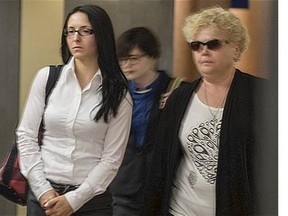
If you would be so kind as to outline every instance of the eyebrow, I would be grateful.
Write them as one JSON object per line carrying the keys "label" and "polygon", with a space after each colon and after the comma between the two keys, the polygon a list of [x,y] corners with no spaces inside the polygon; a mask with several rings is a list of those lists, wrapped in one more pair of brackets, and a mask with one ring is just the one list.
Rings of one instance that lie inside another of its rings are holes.
{"label": "eyebrow", "polygon": [[129,57],[136,57],[144,54],[141,53],[139,54],[131,54],[127,56]]}
{"label": "eyebrow", "polygon": [[[81,26],[78,28],[91,28],[92,30],[92,27],[90,26]],[[76,28],[73,26],[67,26],[67,28]]]}

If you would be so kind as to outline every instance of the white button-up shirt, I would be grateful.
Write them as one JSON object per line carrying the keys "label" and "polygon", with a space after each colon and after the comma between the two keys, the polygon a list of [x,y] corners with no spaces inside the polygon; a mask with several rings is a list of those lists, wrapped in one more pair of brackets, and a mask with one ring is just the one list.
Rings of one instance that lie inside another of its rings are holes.
{"label": "white button-up shirt", "polygon": [[107,124],[102,118],[96,122],[93,119],[99,109],[99,104],[102,99],[102,93],[101,89],[102,77],[100,69],[97,72],[89,84],[82,90],[79,84],[74,71],[74,60],[72,59],[63,69],[57,83],[50,96],[47,107],[44,114],[45,130],[43,141],[43,145],[40,152],[38,144],[38,131],[44,109],[45,97],[45,88],[49,72],[49,67],[41,69],[37,74],[32,85],[22,118],[17,130],[18,141],[17,141],[20,154],[20,161],[21,171],[28,180],[31,188],[39,200],[41,195],[52,188],[47,179],[57,183],[63,184],[80,185],[76,190],[65,194],[68,201],[75,211],[93,197],[104,192],[115,176],[123,158],[128,139],[131,124],[132,106],[132,102],[129,92],[121,103],[116,117],[110,116]]}

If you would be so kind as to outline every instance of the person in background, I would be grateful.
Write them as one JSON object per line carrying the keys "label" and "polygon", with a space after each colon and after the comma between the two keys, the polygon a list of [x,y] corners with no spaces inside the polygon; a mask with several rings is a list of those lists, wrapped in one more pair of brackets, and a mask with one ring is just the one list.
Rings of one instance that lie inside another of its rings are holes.
{"label": "person in background", "polygon": [[[59,215],[63,216],[74,215],[112,215],[112,196],[107,188],[115,176],[123,158],[129,135],[132,113],[132,100],[128,90],[127,80],[121,70],[116,53],[113,26],[107,13],[101,8],[95,5],[85,5],[76,7],[68,13],[63,27],[61,48],[64,65],[57,83],[50,96],[47,107],[44,109],[45,88],[50,67],[45,67],[38,72],[33,82],[23,115],[17,131],[21,171],[28,181],[30,186],[27,204],[27,215]],[[39,147],[37,141],[38,129],[43,115],[45,126],[45,131],[43,135],[43,146]]]}
{"label": "person in background", "polygon": [[263,97],[268,81],[240,71],[235,66],[244,51],[248,48],[249,38],[246,28],[242,24],[239,18],[228,10],[217,6],[207,8],[190,15],[186,18],[183,30],[186,40],[190,46],[193,58],[201,77],[193,82],[183,84],[171,93],[167,101],[159,125],[155,142],[155,152],[151,164],[151,169],[145,187],[145,196],[142,208],[143,215],[187,215],[191,216],[234,215],[257,215],[259,196],[255,191],[259,179],[256,174],[262,159],[258,156],[267,143],[263,137],[270,133],[265,129],[265,116],[263,112],[265,105]]}
{"label": "person in background", "polygon": [[151,30],[145,27],[136,27],[128,30],[121,34],[117,40],[117,53],[121,68],[129,82],[129,90],[133,100],[133,110],[131,131],[123,162],[117,174],[110,187],[113,197],[113,215],[131,215],[136,216],[140,214],[139,209],[140,206],[142,185],[145,179],[150,163],[153,146],[153,141],[156,135],[155,132],[158,125],[159,117],[161,113],[160,104],[163,109],[162,103],[158,104],[162,93],[165,93],[171,79],[164,71],[157,70],[157,62],[160,56],[160,45],[158,40]]}

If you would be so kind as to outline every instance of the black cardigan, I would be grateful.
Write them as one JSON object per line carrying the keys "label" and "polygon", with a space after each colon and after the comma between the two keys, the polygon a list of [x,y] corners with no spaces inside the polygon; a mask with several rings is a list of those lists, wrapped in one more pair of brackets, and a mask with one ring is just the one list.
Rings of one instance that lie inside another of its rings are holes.
{"label": "black cardigan", "polygon": [[[219,155],[216,182],[216,215],[256,215],[262,211],[259,195],[259,185],[260,183],[256,174],[260,173],[259,177],[270,177],[263,172],[258,171],[259,165],[267,166],[265,160],[261,157],[266,153],[261,153],[263,146],[272,144],[263,142],[269,134],[266,120],[263,112],[264,108],[268,103],[264,98],[263,94],[268,93],[264,88],[266,81],[236,70],[227,98],[224,109],[223,114],[220,138]],[[184,84],[173,92],[170,96],[162,115],[155,146],[153,160],[151,169],[145,185],[145,195],[143,199],[143,215],[168,215],[170,195],[173,181],[180,161],[182,157],[181,144],[178,135],[180,124],[184,115],[192,94],[196,90],[201,79],[199,79],[189,84]],[[275,191],[277,197],[277,191],[273,185],[272,195],[275,203]],[[263,204],[268,200],[267,193]],[[259,156],[256,152],[260,152]],[[276,212],[273,208],[272,212]]]}
{"label": "black cardigan", "polygon": [[[164,71],[159,71],[161,80],[157,93],[155,96],[155,101],[152,107],[150,112],[145,135],[144,145],[140,147],[136,147],[134,142],[133,133],[130,134],[126,150],[123,161],[114,180],[112,182],[110,186],[110,190],[113,195],[122,196],[132,197],[135,199],[137,199],[135,205],[139,205],[138,202],[140,198],[138,197],[141,192],[142,186],[146,175],[147,177],[147,170],[150,166],[153,147],[156,129],[155,131],[156,126],[157,127],[160,114],[162,110],[159,109],[159,100],[162,93],[165,93],[171,79],[170,77],[166,75]],[[137,208],[137,206],[134,207]]]}

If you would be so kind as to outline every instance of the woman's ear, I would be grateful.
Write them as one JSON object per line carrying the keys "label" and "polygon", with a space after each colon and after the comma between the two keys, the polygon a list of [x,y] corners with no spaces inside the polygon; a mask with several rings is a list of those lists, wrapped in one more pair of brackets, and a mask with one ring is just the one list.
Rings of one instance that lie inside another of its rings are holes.
{"label": "woman's ear", "polygon": [[240,54],[240,49],[238,45],[235,45],[234,48],[235,49],[233,58],[234,60],[234,62],[238,62],[240,58],[241,52]]}
{"label": "woman's ear", "polygon": [[158,62],[158,58],[151,58],[151,64],[152,68],[150,69],[154,70],[157,66]]}

